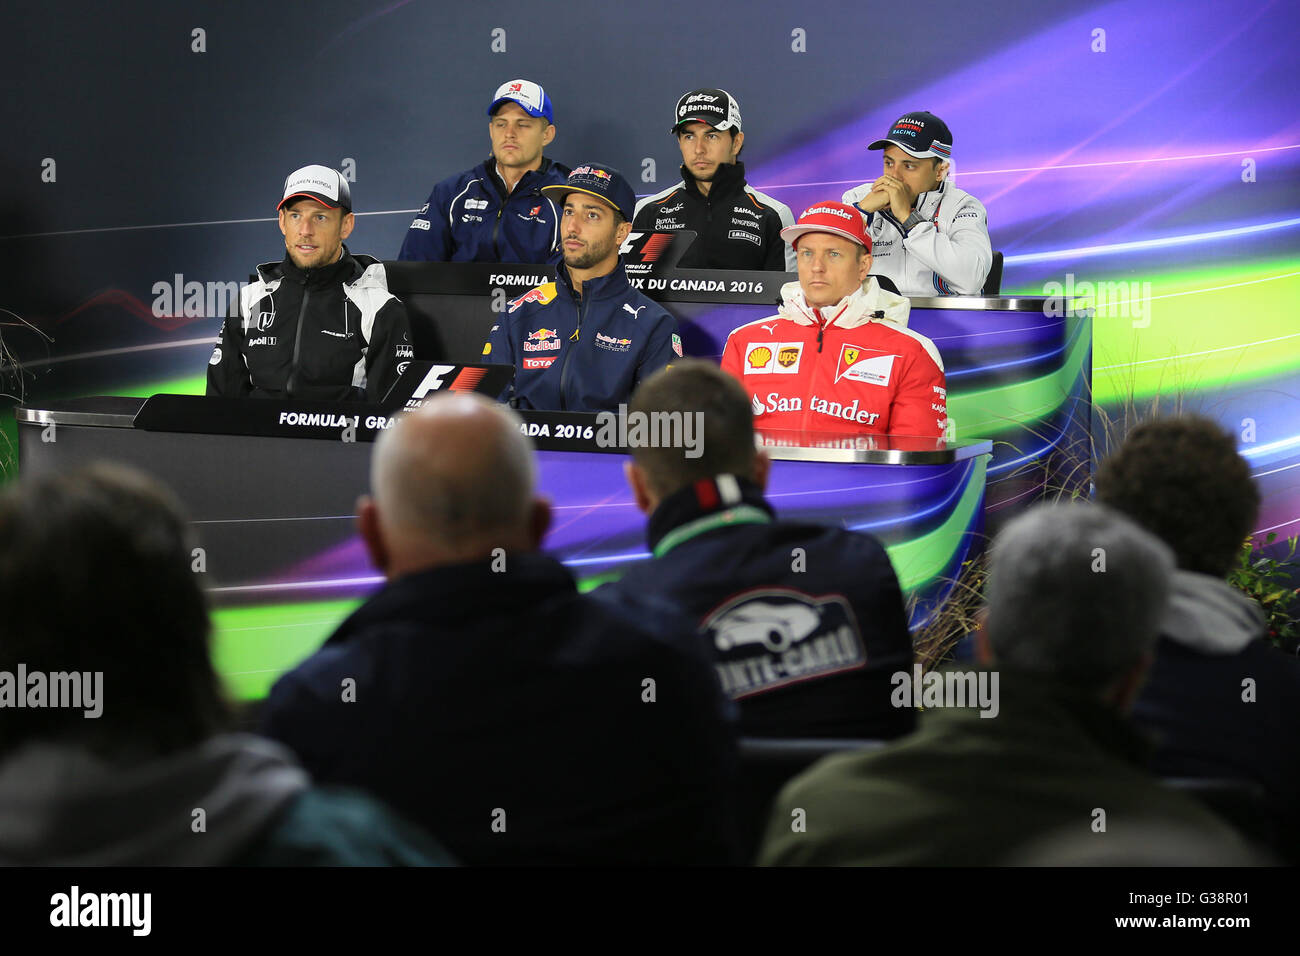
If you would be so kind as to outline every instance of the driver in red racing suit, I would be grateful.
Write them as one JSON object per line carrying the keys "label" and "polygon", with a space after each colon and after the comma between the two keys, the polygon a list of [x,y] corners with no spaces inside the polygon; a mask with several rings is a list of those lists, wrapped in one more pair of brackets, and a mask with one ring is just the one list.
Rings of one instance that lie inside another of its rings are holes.
{"label": "driver in red racing suit", "polygon": [[815,204],[780,235],[795,248],[800,281],[785,284],[778,314],[732,330],[724,350],[721,367],[740,380],[750,395],[757,428],[852,432],[858,434],[944,437],[947,416],[945,375],[941,358],[931,340],[907,328],[910,303],[906,298],[883,290],[869,273],[872,259],[862,217],[851,205],[828,201]]}

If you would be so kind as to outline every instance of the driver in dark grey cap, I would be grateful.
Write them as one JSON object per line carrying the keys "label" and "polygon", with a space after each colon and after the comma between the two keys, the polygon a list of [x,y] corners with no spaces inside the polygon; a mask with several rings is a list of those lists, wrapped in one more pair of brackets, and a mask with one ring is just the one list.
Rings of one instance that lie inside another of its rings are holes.
{"label": "driver in dark grey cap", "polygon": [[707,88],[690,91],[679,98],[670,132],[677,137],[683,160],[681,183],[638,202],[632,228],[638,231],[670,231],[688,229],[699,234],[677,265],[684,268],[795,272],[796,266],[793,251],[780,237],[780,230],[795,221],[789,207],[746,184],[744,164],[737,159],[745,140],[737,101],[722,89]]}
{"label": "driver in dark grey cap", "polygon": [[993,260],[985,208],[976,198],[956,187],[947,178],[951,168],[952,136],[946,124],[932,113],[921,111],[905,114],[894,123],[887,137],[869,144],[869,150],[883,150],[883,175],[843,194],[843,203],[854,205],[864,213],[872,242],[873,274],[890,277],[901,294],[909,296],[979,295]]}

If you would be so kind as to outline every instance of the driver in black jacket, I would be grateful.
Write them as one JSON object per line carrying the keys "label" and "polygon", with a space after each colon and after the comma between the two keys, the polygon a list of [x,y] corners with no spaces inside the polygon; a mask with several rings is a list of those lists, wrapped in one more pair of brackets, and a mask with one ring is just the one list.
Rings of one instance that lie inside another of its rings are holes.
{"label": "driver in black jacket", "polygon": [[633,231],[694,230],[698,235],[678,264],[679,268],[796,272],[794,252],[779,235],[782,228],[795,224],[791,210],[784,204],[746,184],[744,164],[737,159],[745,140],[738,103],[729,93],[720,89],[698,89],[680,96],[670,131],[677,139],[683,159],[681,183],[640,201],[634,210]]}
{"label": "driver in black jacket", "polygon": [[283,262],[258,265],[258,279],[241,290],[239,315],[225,320],[209,363],[206,395],[310,400],[378,402],[396,380],[403,362],[413,357],[405,306],[387,290],[384,266],[372,256],[351,254],[342,243],[354,226],[349,184],[338,171],[314,164],[297,170],[287,178],[278,221],[288,250]]}

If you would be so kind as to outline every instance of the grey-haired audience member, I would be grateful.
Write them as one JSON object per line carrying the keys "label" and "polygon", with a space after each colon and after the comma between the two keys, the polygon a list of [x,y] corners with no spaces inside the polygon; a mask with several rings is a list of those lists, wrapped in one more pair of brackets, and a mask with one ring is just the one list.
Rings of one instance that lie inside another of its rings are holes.
{"label": "grey-haired audience member", "polygon": [[1149,667],[1174,563],[1168,548],[1118,513],[1089,503],[1038,507],[1010,522],[993,543],[985,625],[976,640],[980,662],[1000,673],[998,715],[988,720],[972,707],[929,707],[915,735],[877,751],[828,757],[786,786],[775,803],[760,861],[767,864],[997,865],[1044,838],[1073,833],[1103,841],[1151,822],[1178,828],[1188,838],[1236,852],[1242,845],[1236,833],[1193,799],[1169,789],[1145,769],[1145,744],[1125,716]]}
{"label": "grey-haired audience member", "polygon": [[[101,463],[73,471],[22,479],[0,494],[0,814],[0,865],[426,865],[451,862],[438,844],[367,796],[317,789],[285,748],[258,737],[227,732],[229,717],[209,655],[209,618],[192,562],[190,534],[173,496],[145,474]],[[30,706],[58,685],[79,688],[85,707]],[[16,707],[13,693],[25,693],[25,707]]]}
{"label": "grey-haired audience member", "polygon": [[1173,594],[1161,617],[1155,665],[1132,713],[1136,722],[1153,733],[1157,746],[1152,766],[1164,776],[1252,780],[1265,789],[1264,822],[1272,827],[1277,851],[1293,865],[1300,861],[1300,662],[1267,643],[1265,618],[1259,604],[1224,581],[1257,521],[1260,497],[1248,464],[1238,453],[1234,436],[1214,422],[1199,415],[1154,420],[1133,428],[1120,449],[1106,460],[1096,476],[1097,497],[1160,537],[1175,553],[1178,567],[1173,576]]}

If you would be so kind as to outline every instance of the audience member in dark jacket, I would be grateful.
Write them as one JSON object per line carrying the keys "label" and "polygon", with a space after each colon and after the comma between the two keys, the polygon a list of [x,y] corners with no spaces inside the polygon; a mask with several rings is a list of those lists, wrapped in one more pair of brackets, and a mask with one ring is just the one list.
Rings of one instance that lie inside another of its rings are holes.
{"label": "audience member in dark jacket", "polygon": [[1096,479],[1098,497],[1158,535],[1174,550],[1179,568],[1174,577],[1172,596],[1162,622],[1156,660],[1133,717],[1156,736],[1157,749],[1152,766],[1165,776],[1239,779],[1257,782],[1265,789],[1269,820],[1282,857],[1300,864],[1300,663],[1266,642],[1264,614],[1257,603],[1224,581],[1257,518],[1260,498],[1248,465],[1237,452],[1234,437],[1209,419],[1192,416],[1146,422],[1132,431],[1121,448],[1105,462]]}
{"label": "audience member in dark jacket", "polygon": [[763,495],[770,465],[766,454],[755,449],[752,410],[741,384],[711,363],[688,359],[651,378],[635,394],[628,414],[650,421],[680,420],[691,429],[694,447],[634,446],[627,472],[639,508],[649,514],[648,539],[655,559],[632,568],[620,581],[601,590],[623,601],[639,594],[662,595],[689,613],[714,660],[723,687],[740,706],[740,730],[745,736],[894,738],[915,727],[915,710],[891,706],[891,675],[912,669],[913,654],[900,587],[886,551],[874,537],[830,526],[779,521]]}
{"label": "audience member in dark jacket", "polygon": [[[0,865],[426,865],[451,862],[438,844],[367,796],[317,789],[286,749],[258,737],[220,732],[227,716],[208,654],[208,616],[191,562],[187,530],[169,494],[141,474],[103,465],[21,481],[0,497],[0,604],[6,620],[0,646],[0,852]],[[74,706],[13,707],[14,692],[28,694],[37,687],[66,689]]]}
{"label": "audience member in dark jacket", "polygon": [[549,504],[534,497],[535,463],[514,413],[473,396],[448,395],[403,418],[375,444],[371,477],[373,499],[363,499],[358,516],[362,537],[388,583],[345,621],[319,652],[276,684],[266,706],[267,734],[290,745],[318,780],[366,788],[438,835],[463,863],[726,863],[733,851],[724,813],[735,759],[731,709],[688,622],[660,603],[634,598],[621,602],[577,594],[574,579],[559,562],[536,551],[549,522]]}

